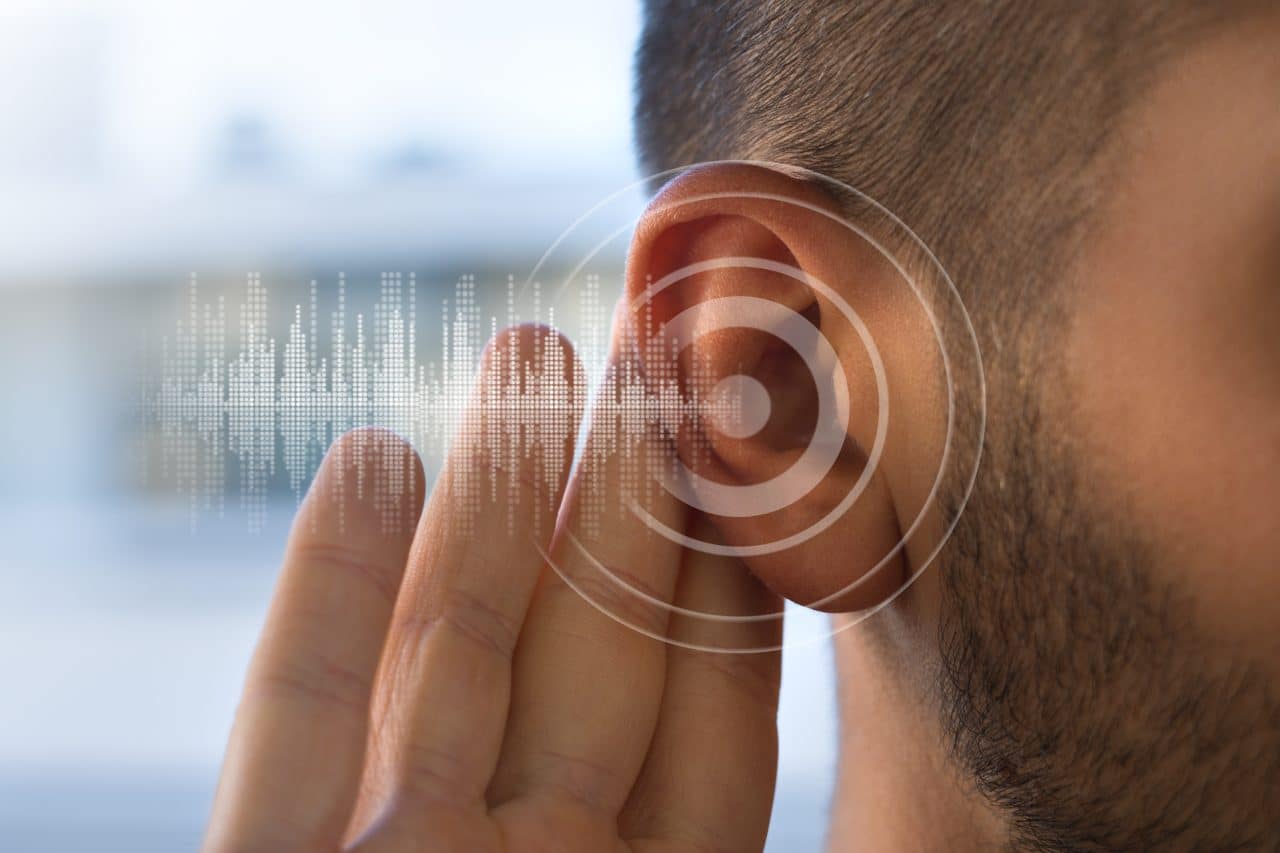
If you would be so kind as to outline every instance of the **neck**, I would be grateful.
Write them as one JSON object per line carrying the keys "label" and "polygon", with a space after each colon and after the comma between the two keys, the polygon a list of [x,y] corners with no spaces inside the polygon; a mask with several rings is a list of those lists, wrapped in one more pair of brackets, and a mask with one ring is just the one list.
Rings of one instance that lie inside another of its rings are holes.
{"label": "neck", "polygon": [[929,682],[928,666],[907,662],[925,660],[924,651],[910,639],[922,635],[900,608],[891,607],[836,635],[834,642],[840,711],[840,755],[829,842],[830,850],[975,850],[996,847],[1002,834],[993,812],[964,781],[947,756],[934,690]]}

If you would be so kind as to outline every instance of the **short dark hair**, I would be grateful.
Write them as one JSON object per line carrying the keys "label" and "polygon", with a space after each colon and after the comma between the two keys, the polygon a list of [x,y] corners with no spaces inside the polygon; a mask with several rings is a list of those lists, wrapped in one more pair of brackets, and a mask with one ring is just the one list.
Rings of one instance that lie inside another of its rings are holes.
{"label": "short dark hair", "polygon": [[[1098,515],[1088,483],[1079,476],[1067,437],[1041,414],[1043,388],[1064,387],[1052,346],[1069,289],[1057,286],[1090,226],[1109,178],[1125,161],[1121,124],[1167,61],[1238,9],[1188,0],[1151,4],[1129,0],[937,2],[930,0],[720,0],[650,0],[637,56],[635,132],[642,168],[649,174],[710,160],[743,159],[786,163],[824,173],[862,191],[900,217],[937,255],[969,307],[991,381],[982,473],[951,540],[942,572],[939,691],[943,726],[953,757],[983,795],[1007,817],[1010,846],[1039,850],[1262,846],[1280,769],[1271,728],[1254,739],[1238,734],[1277,717],[1277,699],[1253,669],[1221,675],[1198,656],[1194,637],[1184,630],[1188,605],[1145,570],[1157,561],[1144,545]],[[1234,770],[1224,782],[1204,786],[1185,779],[1189,760]],[[957,402],[962,420],[977,410]]]}
{"label": "short dark hair", "polygon": [[856,188],[897,214],[934,251],[977,313],[1007,317],[1006,309],[1043,298],[1031,284],[1073,247],[1099,191],[1105,153],[1119,119],[1165,56],[1220,9],[1222,4],[990,0],[982,3],[923,0],[785,0],[648,0],[636,61],[635,139],[642,167],[648,174],[710,160],[746,159],[788,163],[821,172]]}

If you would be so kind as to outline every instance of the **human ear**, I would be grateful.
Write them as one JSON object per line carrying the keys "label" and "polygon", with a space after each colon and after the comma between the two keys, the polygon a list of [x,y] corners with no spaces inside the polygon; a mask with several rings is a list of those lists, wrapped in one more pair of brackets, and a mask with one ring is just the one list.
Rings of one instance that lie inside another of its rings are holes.
{"label": "human ear", "polygon": [[726,162],[688,171],[666,186],[651,203],[636,229],[627,263],[627,312],[647,374],[679,377],[682,393],[700,401],[700,416],[675,436],[683,470],[668,486],[709,518],[728,547],[775,592],[802,604],[840,611],[872,607],[900,589],[910,575],[910,555],[902,550],[902,517],[920,508],[917,469],[937,460],[939,445],[926,412],[936,401],[935,354],[926,345],[917,305],[876,248],[841,225],[835,200],[814,184],[776,169]]}

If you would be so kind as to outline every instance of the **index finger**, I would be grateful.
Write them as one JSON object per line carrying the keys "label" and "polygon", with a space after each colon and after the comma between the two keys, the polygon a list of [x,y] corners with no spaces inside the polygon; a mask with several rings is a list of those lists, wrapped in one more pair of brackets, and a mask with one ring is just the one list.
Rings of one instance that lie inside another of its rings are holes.
{"label": "index finger", "polygon": [[[384,430],[359,430],[342,436],[326,457],[293,525],[277,590],[248,675],[226,756],[204,849],[209,850],[328,848],[339,843],[353,807],[363,761],[371,689],[423,498],[423,473],[416,455],[403,440]],[[383,503],[366,492],[389,487],[398,492]]]}

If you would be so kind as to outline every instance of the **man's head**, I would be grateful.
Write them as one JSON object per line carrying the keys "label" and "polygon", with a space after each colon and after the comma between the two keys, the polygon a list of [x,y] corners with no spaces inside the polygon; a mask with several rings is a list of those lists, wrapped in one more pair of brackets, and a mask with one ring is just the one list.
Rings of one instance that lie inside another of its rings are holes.
{"label": "man's head", "polygon": [[[1005,818],[1012,843],[1035,847],[1233,846],[1264,843],[1280,802],[1280,643],[1273,629],[1280,593],[1280,337],[1280,15],[1213,4],[1021,4],[651,2],[638,58],[637,142],[647,171],[731,158],[807,166],[859,189],[901,218],[937,255],[969,307],[987,372],[987,427],[982,466],[972,498],[922,595],[922,626],[936,646],[936,686],[954,757]],[[824,275],[869,313],[904,397],[894,405],[902,432],[865,504],[845,522],[846,539],[787,556],[791,578],[774,562],[754,566],[776,589],[807,591],[837,548],[870,565],[896,533],[895,518],[921,503],[912,464],[937,467],[936,421],[927,416],[936,353],[921,352],[919,322],[878,290],[888,279],[853,241],[809,239],[822,228],[754,204],[725,208],[703,200],[699,215],[659,218],[642,229],[632,256],[650,273],[709,254],[760,254]],[[720,441],[727,476],[761,477],[791,458],[784,429],[753,445]],[[775,281],[737,278],[695,285],[709,291],[770,288],[795,309],[822,315],[821,301]],[[720,345],[722,360],[762,365],[758,347],[735,340]],[[840,352],[856,392],[860,367],[852,347]],[[773,386],[793,387],[786,363],[773,369]],[[976,412],[974,400],[961,400],[959,424]],[[717,185],[714,173],[693,188],[705,196]],[[895,578],[911,575],[909,547]]]}

